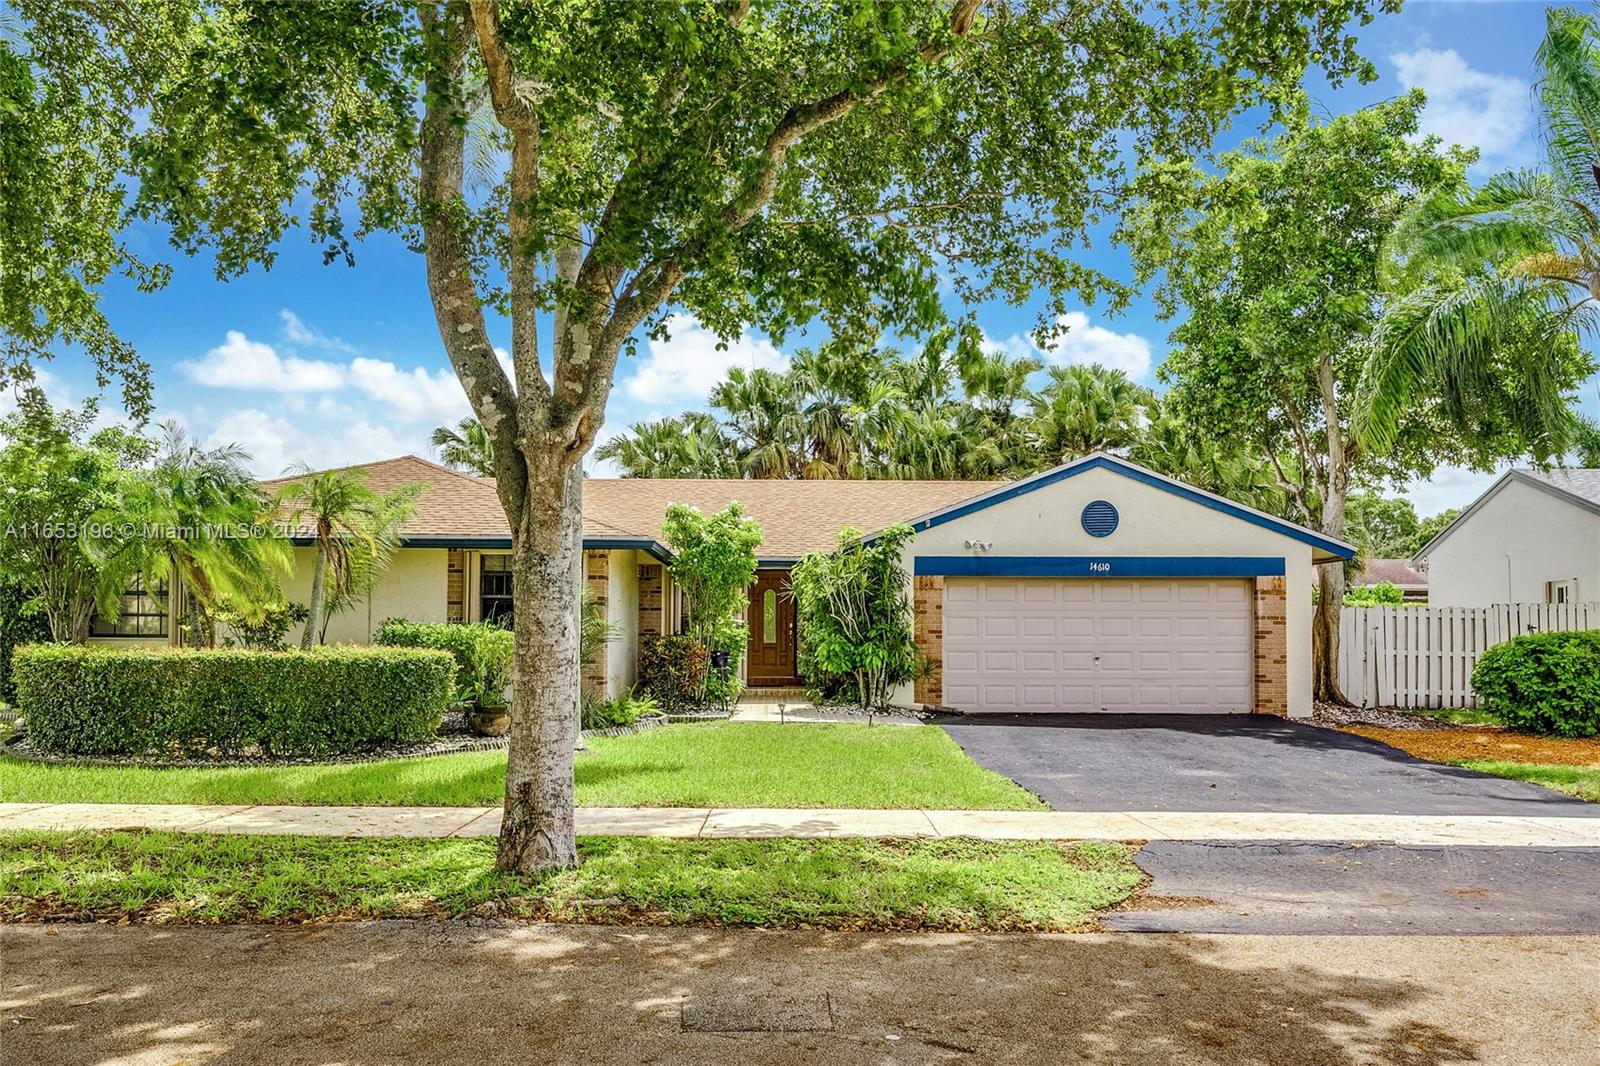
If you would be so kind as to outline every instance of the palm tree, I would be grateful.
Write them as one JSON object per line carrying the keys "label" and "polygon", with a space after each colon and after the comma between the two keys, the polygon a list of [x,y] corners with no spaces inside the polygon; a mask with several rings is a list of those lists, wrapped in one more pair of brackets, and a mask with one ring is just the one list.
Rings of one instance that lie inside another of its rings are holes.
{"label": "palm tree", "polygon": [[1024,429],[1039,467],[1048,467],[1097,451],[1124,451],[1136,441],[1156,407],[1154,393],[1132,382],[1124,372],[1097,365],[1051,367],[1049,385],[1028,400],[1031,411]]}
{"label": "palm tree", "polygon": [[1144,466],[1193,486],[1269,513],[1292,519],[1298,516],[1290,512],[1286,495],[1276,480],[1269,460],[1262,456],[1239,451],[1220,444],[1209,435],[1198,432],[1178,415],[1159,406],[1130,450],[1128,457]]}
{"label": "palm tree", "polygon": [[182,583],[192,602],[189,614],[194,639],[208,647],[215,642],[215,609],[228,606],[248,620],[258,620],[266,610],[282,601],[280,577],[292,564],[292,548],[287,540],[274,534],[260,534],[271,506],[247,468],[249,455],[236,444],[204,450],[174,421],[161,423],[163,436],[153,467],[145,478],[138,518],[148,528],[160,528],[165,536],[140,542],[151,546],[140,567],[146,588]]}
{"label": "palm tree", "polygon": [[[1428,391],[1440,397],[1440,416],[1459,426],[1474,428],[1486,409],[1510,410],[1514,425],[1481,427],[1483,434],[1508,428],[1536,445],[1536,459],[1560,456],[1575,429],[1567,400],[1557,383],[1585,360],[1576,342],[1600,325],[1600,90],[1600,24],[1594,14],[1553,7],[1546,10],[1547,29],[1536,58],[1540,73],[1537,90],[1548,168],[1498,175],[1479,189],[1449,189],[1419,202],[1389,238],[1385,281],[1396,292],[1358,390],[1356,432],[1366,443],[1383,450],[1393,446],[1401,418]],[[1505,404],[1485,405],[1485,389],[1499,389]]]}
{"label": "palm tree", "polygon": [[431,444],[438,449],[442,462],[453,468],[487,478],[494,478],[494,454],[492,442],[478,418],[470,416],[461,420],[454,429],[442,426],[435,429],[431,437]]}
{"label": "palm tree", "polygon": [[615,463],[625,478],[738,478],[742,471],[741,458],[734,445],[715,418],[703,412],[688,412],[680,416],[635,424],[627,431],[596,448],[597,458]]}
{"label": "palm tree", "polygon": [[1030,467],[1021,411],[1030,396],[1028,378],[1044,368],[1043,362],[1031,357],[1011,357],[1002,352],[986,352],[979,350],[958,356],[958,369],[966,401],[962,421],[966,429],[969,445],[963,464],[969,476],[1005,476]]}
{"label": "palm tree", "polygon": [[322,640],[327,618],[373,586],[400,544],[400,528],[415,513],[415,502],[426,486],[410,485],[383,494],[367,486],[365,472],[358,468],[315,472],[301,462],[290,470],[299,478],[281,489],[277,501],[293,523],[309,530],[316,547],[309,612],[301,648],[308,650]]}
{"label": "palm tree", "polygon": [[741,368],[732,368],[725,381],[713,389],[709,399],[713,406],[727,413],[727,427],[743,459],[744,473],[759,480],[796,477],[803,468],[806,431],[804,413],[798,402],[795,384],[788,376],[762,367],[748,372]]}

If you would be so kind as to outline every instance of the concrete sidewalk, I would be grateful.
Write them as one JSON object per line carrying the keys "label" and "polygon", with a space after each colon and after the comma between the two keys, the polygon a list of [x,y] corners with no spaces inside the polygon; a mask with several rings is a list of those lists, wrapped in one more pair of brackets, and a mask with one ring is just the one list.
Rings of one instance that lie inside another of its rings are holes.
{"label": "concrete sidewalk", "polygon": [[[653,836],[692,839],[798,837],[882,837],[1155,841],[1314,841],[1506,847],[1600,847],[1600,819],[1561,817],[1350,815],[1274,813],[1050,812],[905,810],[644,808],[579,808],[577,829],[581,835]],[[496,808],[58,804],[0,804],[0,828],[53,830],[142,828],[192,832],[331,836],[476,837],[497,835],[502,812]]]}

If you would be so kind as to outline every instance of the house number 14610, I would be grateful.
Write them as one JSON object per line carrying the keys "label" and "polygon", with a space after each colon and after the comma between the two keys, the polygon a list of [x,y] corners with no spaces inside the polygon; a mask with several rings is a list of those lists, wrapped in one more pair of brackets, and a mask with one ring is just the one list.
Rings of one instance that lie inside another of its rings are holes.
{"label": "house number 14610", "polygon": [[1109,573],[1112,569],[1111,563],[1104,561],[1093,561],[1088,564],[1088,570],[1092,573]]}

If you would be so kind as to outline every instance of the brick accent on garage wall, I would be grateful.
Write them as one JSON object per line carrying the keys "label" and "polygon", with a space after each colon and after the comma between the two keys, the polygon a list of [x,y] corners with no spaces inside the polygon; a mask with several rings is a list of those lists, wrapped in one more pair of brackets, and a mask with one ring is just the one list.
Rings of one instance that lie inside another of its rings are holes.
{"label": "brick accent on garage wall", "polygon": [[919,575],[914,578],[914,640],[925,664],[931,664],[932,670],[917,679],[914,686],[914,698],[918,703],[936,706],[942,705],[942,668],[944,577],[935,575]]}
{"label": "brick accent on garage wall", "polygon": [[663,568],[661,564],[638,565],[638,630],[640,635],[659,635],[663,633]]}
{"label": "brick accent on garage wall", "polygon": [[1281,576],[1255,578],[1254,614],[1255,712],[1286,717],[1288,711],[1287,640],[1285,578]]}
{"label": "brick accent on garage wall", "polygon": [[[584,566],[586,585],[602,613],[609,618],[609,567],[610,553],[605,551],[589,551],[584,553]],[[606,698],[607,656],[603,649],[594,656],[594,661],[583,665],[581,689],[584,695],[600,698]]]}

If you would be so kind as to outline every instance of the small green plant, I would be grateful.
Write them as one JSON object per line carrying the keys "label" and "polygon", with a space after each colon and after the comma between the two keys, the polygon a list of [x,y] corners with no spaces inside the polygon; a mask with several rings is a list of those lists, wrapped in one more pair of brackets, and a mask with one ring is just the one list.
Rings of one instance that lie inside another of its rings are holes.
{"label": "small green plant", "polygon": [[594,730],[635,725],[641,718],[659,713],[656,703],[649,695],[636,695],[631,691],[619,698],[608,700],[585,698],[581,709],[583,729]]}
{"label": "small green plant", "polygon": [[43,750],[68,755],[153,754],[171,755],[238,754],[309,755],[336,754],[425,739],[437,729],[451,696],[453,663],[446,653],[427,649],[329,647],[307,652],[268,653],[237,650],[136,650],[40,644],[19,650],[15,658],[15,680],[31,743]]}
{"label": "small green plant", "polygon": [[243,648],[260,651],[287,651],[286,634],[292,626],[306,622],[309,617],[309,609],[305,604],[285,603],[266,607],[254,621],[232,606],[220,605],[213,610],[212,617],[215,622],[224,625],[233,635],[223,641],[225,647],[231,647],[236,643]]}
{"label": "small green plant", "polygon": [[1588,737],[1600,732],[1600,631],[1538,633],[1516,638],[1485,651],[1473,672],[1472,684],[1482,706],[1514,730],[1565,737]]}
{"label": "small green plant", "polygon": [[801,636],[800,670],[810,683],[820,688],[835,687],[861,708],[876,710],[887,706],[895,687],[915,679],[920,660],[912,628],[913,615],[907,592],[907,575],[899,559],[914,533],[910,526],[901,524],[884,529],[871,543],[865,543],[859,531],[847,528],[839,534],[839,546],[834,552],[809,554],[792,570],[791,581]]}
{"label": "small green plant", "polygon": [[704,690],[709,661],[708,652],[695,639],[686,635],[647,635],[640,640],[639,687],[666,709],[675,711],[697,705]]}

